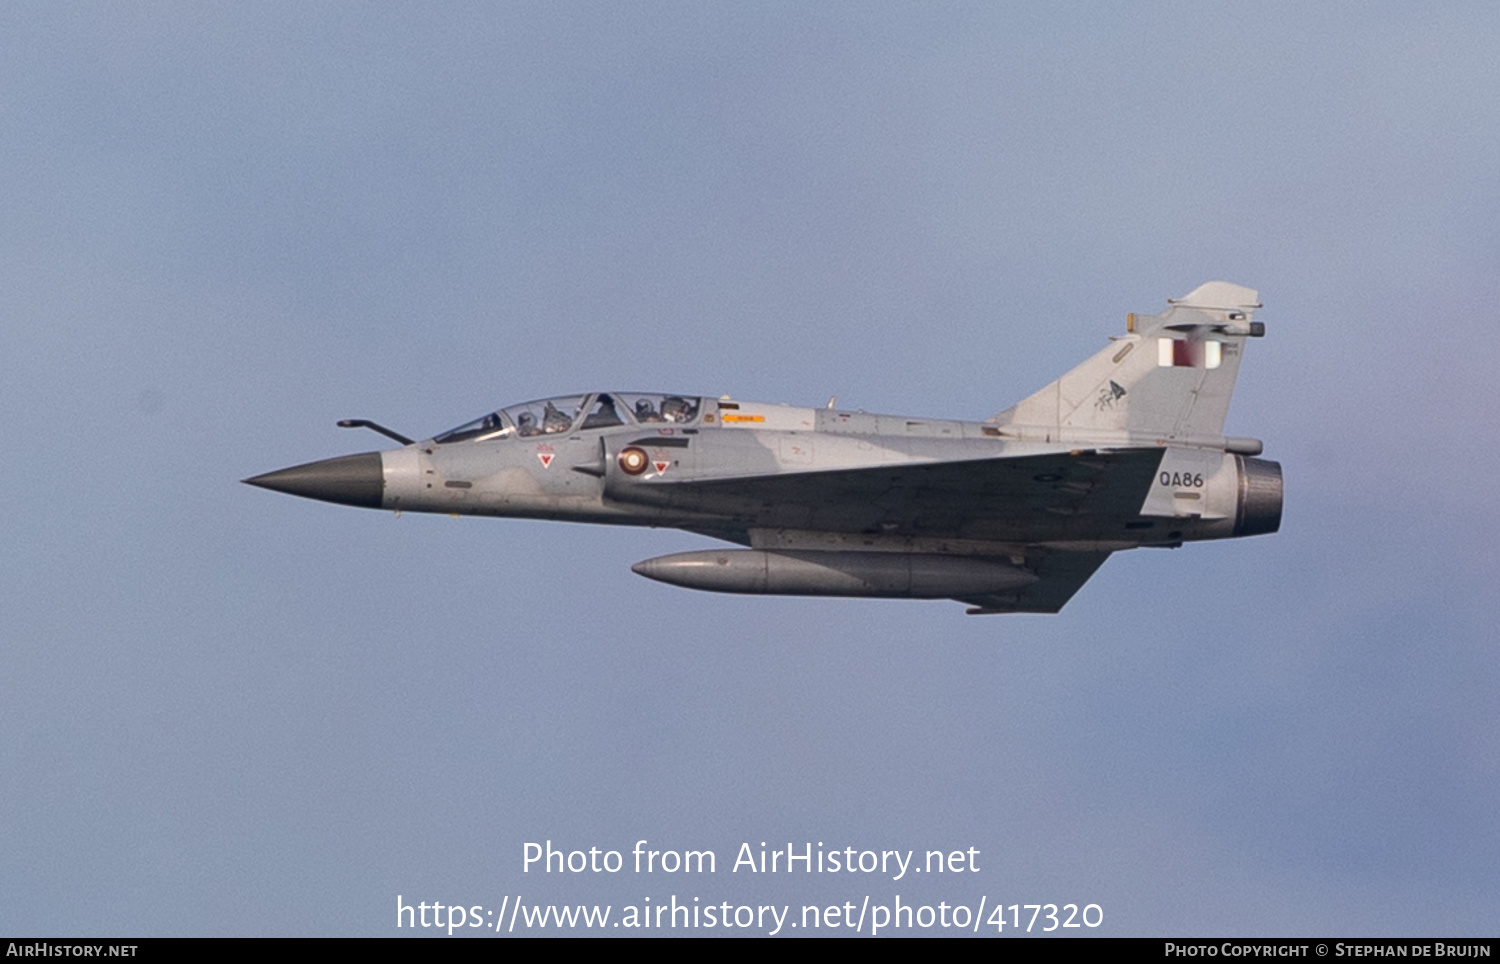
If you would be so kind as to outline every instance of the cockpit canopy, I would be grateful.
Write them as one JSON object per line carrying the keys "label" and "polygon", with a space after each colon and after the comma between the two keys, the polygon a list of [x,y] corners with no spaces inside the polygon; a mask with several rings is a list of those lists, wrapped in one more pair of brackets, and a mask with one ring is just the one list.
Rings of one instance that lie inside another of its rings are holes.
{"label": "cockpit canopy", "polygon": [[612,427],[630,424],[691,424],[697,421],[703,406],[701,397],[666,394],[617,393],[598,393],[591,395],[562,396],[514,405],[486,415],[435,437],[433,442],[440,444],[518,437],[529,437]]}

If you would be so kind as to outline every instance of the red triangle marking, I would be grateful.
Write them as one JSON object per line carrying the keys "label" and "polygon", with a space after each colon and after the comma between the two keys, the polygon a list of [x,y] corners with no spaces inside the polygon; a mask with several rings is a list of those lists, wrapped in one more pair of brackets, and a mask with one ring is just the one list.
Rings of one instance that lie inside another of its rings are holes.
{"label": "red triangle marking", "polygon": [[666,470],[670,465],[670,461],[655,461],[653,464],[658,474],[664,474]]}
{"label": "red triangle marking", "polygon": [[538,452],[537,454],[540,461],[544,468],[550,468],[551,463],[555,457],[554,453]]}

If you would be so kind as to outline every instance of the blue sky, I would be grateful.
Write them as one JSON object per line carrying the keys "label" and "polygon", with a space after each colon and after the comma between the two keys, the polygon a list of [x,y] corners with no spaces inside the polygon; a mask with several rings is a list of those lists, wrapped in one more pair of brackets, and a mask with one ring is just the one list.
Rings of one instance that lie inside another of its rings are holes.
{"label": "blue sky", "polygon": [[[1496,555],[1493,278],[1500,259],[1500,16],[1481,4],[941,6],[843,4],[163,5],[10,5],[0,12],[0,411],[8,450],[0,563],[0,926],[42,935],[394,934],[394,896],[497,907],[505,894],[558,902],[881,900],[1100,903],[1110,935],[1493,935],[1500,853]],[[332,423],[359,416],[427,436],[510,402],[589,389],[682,391],[937,416],[982,418],[1029,394],[1096,350],[1124,319],[1220,277],[1260,290],[1269,337],[1250,345],[1228,431],[1261,438],[1287,474],[1286,518],[1277,536],[1116,556],[1059,616],[966,618],[956,603],[737,598],[672,589],[631,574],[632,561],[708,544],[684,533],[376,513],[291,499],[239,485],[244,476],[380,444]],[[707,880],[522,873],[523,842],[715,850],[724,861],[746,840],[877,849],[979,848],[982,871],[964,880],[717,876]]]}

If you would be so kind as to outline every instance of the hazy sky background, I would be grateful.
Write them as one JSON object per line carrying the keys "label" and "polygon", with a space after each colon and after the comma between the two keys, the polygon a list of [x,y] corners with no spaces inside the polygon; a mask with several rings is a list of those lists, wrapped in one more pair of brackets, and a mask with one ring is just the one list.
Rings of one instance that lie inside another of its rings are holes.
{"label": "hazy sky background", "polygon": [[[497,908],[505,894],[543,902],[859,903],[1099,903],[1112,935],[1493,935],[1500,898],[1499,515],[1494,498],[1500,173],[1500,11],[1487,4],[810,5],[808,4],[6,4],[0,11],[0,428],[5,444],[0,600],[0,931],[20,935],[395,935],[395,898]],[[694,593],[632,575],[632,561],[712,544],[685,533],[391,514],[317,504],[239,485],[244,476],[383,444],[333,422],[361,416],[425,437],[513,401],[593,389],[682,391],[930,416],[985,418],[1049,382],[1145,313],[1213,278],[1259,289],[1269,336],[1250,345],[1228,431],[1263,438],[1286,475],[1286,517],[1277,536],[1117,555],[1059,616],[965,617],[958,603],[757,598]],[[981,872],[959,877],[729,873],[743,841],[862,849],[979,849]],[[574,848],[714,849],[715,876],[521,873],[523,842]]]}

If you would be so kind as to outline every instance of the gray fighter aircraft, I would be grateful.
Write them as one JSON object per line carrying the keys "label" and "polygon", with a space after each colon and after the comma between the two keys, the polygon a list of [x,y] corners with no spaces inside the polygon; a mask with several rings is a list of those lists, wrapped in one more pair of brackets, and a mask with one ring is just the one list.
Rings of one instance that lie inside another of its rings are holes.
{"label": "gray fighter aircraft", "polygon": [[376,429],[401,447],[328,459],[249,478],[247,484],[329,502],[393,510],[680,528],[744,547],[682,552],[641,561],[633,571],[677,586],[734,593],[954,599],[969,604],[968,613],[1057,612],[1114,551],[1276,532],[1282,515],[1283,489],[1280,464],[1260,459],[1261,441],[1222,435],[1245,339],[1264,335],[1256,291],[1217,280],[1203,285],[1155,316],[1128,316],[1127,332],[1084,363],[1010,409],[983,421],[952,421],[789,406],[686,395],[608,391],[559,397],[510,406],[421,442],[362,419],[339,424]]}

